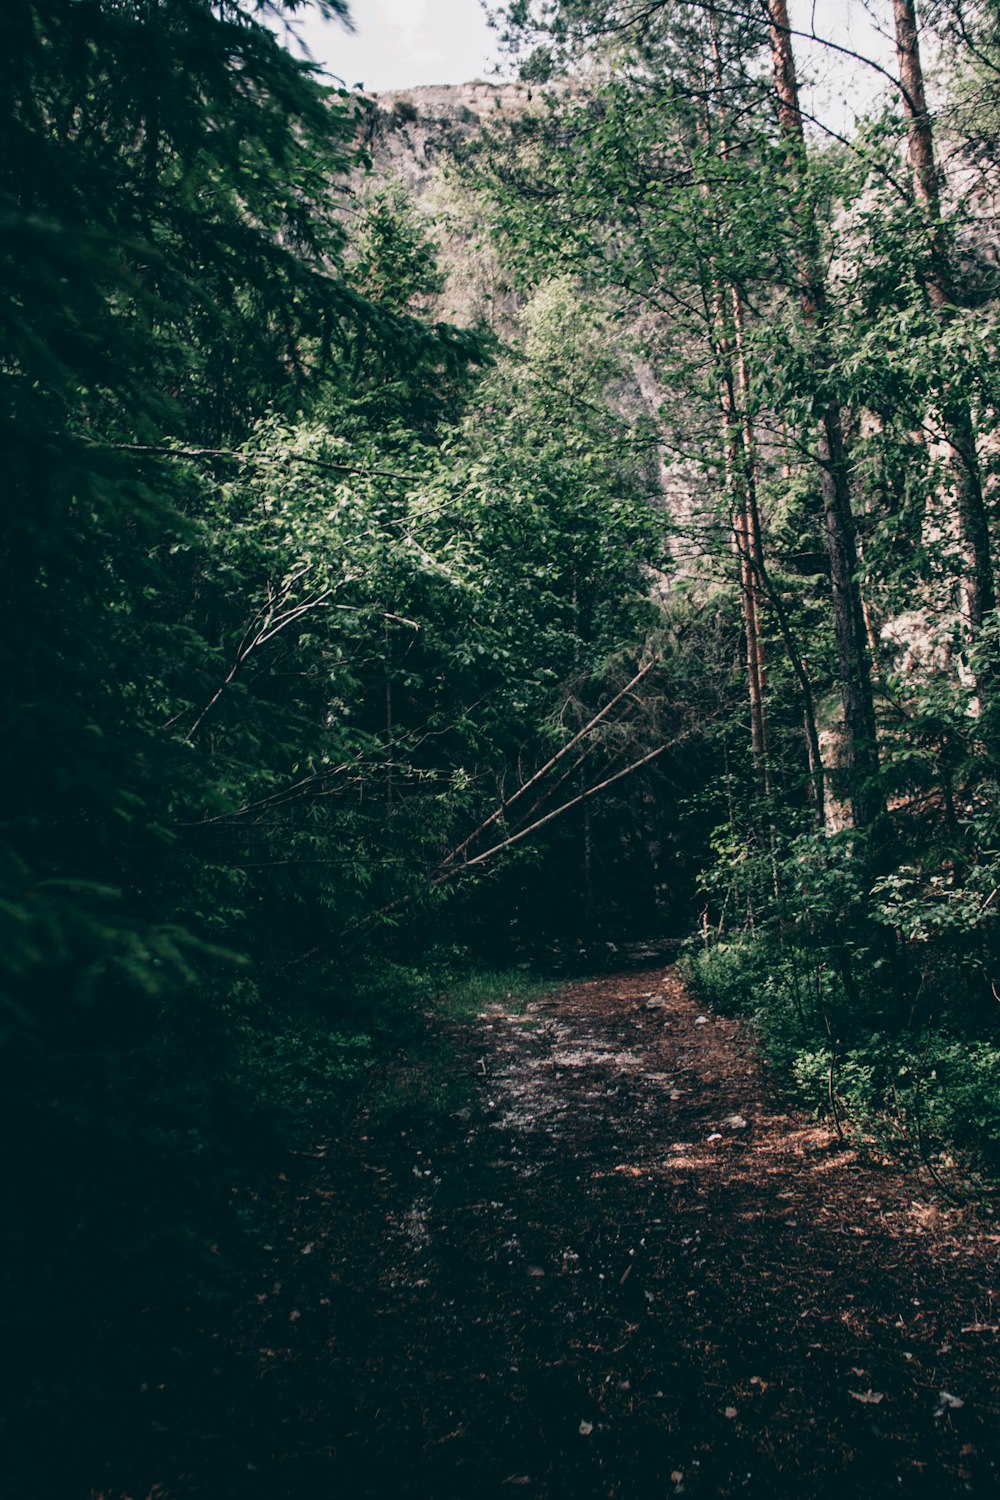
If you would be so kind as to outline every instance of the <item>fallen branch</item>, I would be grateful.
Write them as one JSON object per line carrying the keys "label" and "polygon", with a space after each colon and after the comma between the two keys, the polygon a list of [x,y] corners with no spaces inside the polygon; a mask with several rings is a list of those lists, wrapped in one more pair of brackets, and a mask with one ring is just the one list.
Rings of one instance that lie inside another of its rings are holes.
{"label": "fallen branch", "polygon": [[[507,799],[459,845],[442,859],[442,867],[449,866],[488,828],[502,817],[506,811],[573,749],[577,744],[601,722],[607,715],[655,666],[655,660],[646,664],[631,681],[604,706],[588,723],[531,777]],[[463,868],[477,860],[463,862]]]}
{"label": "fallen branch", "polygon": [[446,869],[432,883],[435,887],[453,876],[482,863],[496,854],[518,843],[560,815],[605,790],[613,784],[649,763],[667,749],[667,745],[661,745],[637,761],[557,808],[515,834],[457,867]]}

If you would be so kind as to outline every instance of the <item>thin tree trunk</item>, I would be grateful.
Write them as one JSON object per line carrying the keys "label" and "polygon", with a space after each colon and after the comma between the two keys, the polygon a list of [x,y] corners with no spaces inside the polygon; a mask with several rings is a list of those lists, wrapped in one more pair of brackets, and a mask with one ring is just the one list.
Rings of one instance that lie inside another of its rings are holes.
{"label": "thin tree trunk", "polygon": [[[742,578],[745,599],[752,600],[753,628],[748,630],[748,659],[753,652],[755,666],[750,666],[752,734],[759,737],[766,775],[765,790],[770,791],[770,740],[766,708],[766,666],[760,621],[762,598],[766,595],[776,616],[788,658],[801,691],[808,760],[818,824],[823,827],[825,800],[824,772],[811,682],[799,652],[781,596],[771,583],[765,564],[759,502],[757,447],[750,411],[750,381],[746,352],[742,296],[737,284],[729,284],[734,342],[737,395],[733,396],[731,374],[729,384],[731,404],[739,417],[746,503],[742,528],[737,534],[737,545],[742,544]],[[717,15],[709,13],[715,94],[721,104],[723,97],[723,74]],[[760,702],[759,724],[754,722],[754,677]],[[728,158],[728,140],[723,134],[720,151],[724,160]],[[786,466],[786,478],[791,476],[791,468]]]}
{"label": "thin tree trunk", "polygon": [[752,755],[761,791],[770,792],[770,773],[767,756],[767,735],[761,670],[763,655],[759,624],[758,588],[751,560],[749,505],[746,489],[748,465],[743,449],[743,435],[736,401],[730,345],[725,326],[724,295],[718,285],[713,292],[713,316],[716,327],[716,360],[719,367],[719,413],[733,541],[739,572],[743,607]]}
{"label": "thin tree trunk", "polygon": [[[928,298],[944,325],[952,320],[956,308],[949,266],[949,245],[941,214],[941,180],[936,158],[932,120],[927,104],[919,41],[915,0],[893,0],[896,44],[903,103],[908,122],[908,140],[915,198],[925,217],[929,265],[925,277]],[[962,583],[964,625],[971,641],[977,637],[985,617],[997,604],[989,531],[972,414],[965,396],[944,392],[940,414],[943,434],[953,476],[964,575]]]}
{"label": "thin tree trunk", "polygon": [[[737,553],[743,604],[752,755],[761,792],[768,797],[772,790],[769,735],[765,697],[766,670],[760,620],[760,588],[753,569],[751,533],[755,524],[756,506],[751,503],[750,487],[756,484],[753,432],[747,417],[748,376],[742,348],[741,300],[737,289],[719,280],[713,255],[710,262],[713,283],[712,306],[715,328],[724,452],[735,548]],[[709,21],[714,89],[720,110],[723,97],[722,67],[717,16],[712,12]],[[729,159],[729,143],[724,130],[720,137],[718,153],[724,163]],[[707,113],[703,120],[704,143],[709,147],[712,137],[711,120]],[[706,75],[704,81],[706,99],[712,99],[712,84]],[[710,190],[706,183],[702,191],[710,198]],[[736,391],[736,379],[740,381],[740,399]],[[732,316],[732,338],[729,324]]]}
{"label": "thin tree trunk", "polygon": [[754,567],[754,558],[764,555],[758,499],[759,492],[758,481],[757,446],[750,411],[750,384],[745,345],[742,300],[739,289],[733,284],[730,289],[736,360],[737,398],[740,423],[746,498],[745,521],[744,527],[746,547],[743,563],[744,587],[751,597],[754,626],[752,645],[748,634],[748,652],[752,650],[755,660],[755,671],[760,697],[760,719],[759,730],[762,755],[766,773],[766,791],[771,792],[770,767],[770,737],[766,706],[767,671],[762,633],[760,627],[761,599],[761,584]]}
{"label": "thin tree trunk", "polygon": [[[827,392],[820,419],[819,452],[825,533],[829,558],[839,682],[843,708],[850,797],[854,826],[861,829],[875,822],[885,809],[878,785],[879,767],[875,711],[857,572],[855,529],[839,399]],[[803,316],[812,333],[818,385],[826,385],[829,374],[826,286],[820,262],[818,227],[809,195],[807,156],[786,0],[767,0],[779,125],[786,142],[788,167],[800,201],[791,210],[797,233],[796,273]]]}
{"label": "thin tree trunk", "polygon": [[[800,690],[808,760],[815,796],[818,822],[822,825],[825,800],[824,774],[813,690],[804,661],[798,648],[783,599],[770,578],[764,555],[762,525],[760,516],[756,442],[749,412],[750,380],[746,354],[741,297],[738,287],[731,286],[739,399],[738,404],[742,424],[746,506],[744,530],[737,537],[746,543],[745,561],[752,575],[754,594],[759,606],[765,597],[774,612],[788,659]],[[767,684],[762,642],[758,630],[758,671],[761,689]],[[765,749],[769,755],[767,722],[765,714],[763,729]]]}
{"label": "thin tree trunk", "polygon": [[928,293],[935,306],[943,306],[952,302],[948,273],[948,248],[941,221],[940,177],[936,161],[931,117],[927,105],[914,0],[893,0],[896,45],[903,105],[908,121],[908,143],[915,196],[926,216],[931,265],[927,281]]}
{"label": "thin tree trunk", "polygon": [[817,820],[822,827],[824,819],[825,793],[825,781],[814,695],[805,662],[798,648],[784,601],[769,575],[762,546],[760,521],[755,488],[750,493],[750,510],[753,518],[748,537],[751,548],[750,560],[759,586],[775,614],[788,660],[800,689],[809,766],[814,792]]}
{"label": "thin tree trunk", "polygon": [[385,734],[386,756],[386,801],[387,811],[391,816],[394,797],[394,733],[391,655],[389,621],[384,620],[385,683]]}
{"label": "thin tree trunk", "polygon": [[587,933],[592,934],[595,929],[596,906],[593,882],[593,843],[592,810],[588,800],[583,811],[583,868],[585,891],[585,918]]}
{"label": "thin tree trunk", "polygon": [[764,792],[769,796],[771,789],[771,776],[768,752],[769,737],[764,695],[766,677],[763,668],[763,646],[760,633],[758,589],[752,566],[748,508],[737,514],[737,531],[740,556],[741,584],[744,606],[752,749]]}

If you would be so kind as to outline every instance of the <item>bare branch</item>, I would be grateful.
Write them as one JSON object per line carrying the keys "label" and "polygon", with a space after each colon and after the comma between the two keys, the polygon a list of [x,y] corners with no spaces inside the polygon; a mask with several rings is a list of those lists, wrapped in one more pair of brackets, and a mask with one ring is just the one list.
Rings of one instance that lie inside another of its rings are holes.
{"label": "bare branch", "polygon": [[88,446],[144,455],[184,459],[229,459],[248,464],[264,464],[293,462],[328,471],[364,476],[380,477],[415,483],[421,482],[426,476],[402,473],[376,468],[338,463],[334,461],[286,451],[279,454],[268,454],[237,449],[205,448],[180,448],[168,445],[113,443],[88,443]]}
{"label": "bare branch", "polygon": [[507,799],[457,847],[445,856],[441,866],[450,865],[483,832],[502,817],[506,811],[573,749],[579,742],[597,726],[618,703],[641,681],[646,677],[656,664],[655,659],[646,664],[633,679],[602,708],[596,715],[531,777]]}
{"label": "bare branch", "polygon": [[515,845],[560,815],[605,790],[618,781],[646,765],[663,753],[669,747],[665,744],[658,747],[637,761],[545,815],[527,827],[459,866],[445,870],[432,884],[436,886],[456,875],[482,863],[496,854]]}

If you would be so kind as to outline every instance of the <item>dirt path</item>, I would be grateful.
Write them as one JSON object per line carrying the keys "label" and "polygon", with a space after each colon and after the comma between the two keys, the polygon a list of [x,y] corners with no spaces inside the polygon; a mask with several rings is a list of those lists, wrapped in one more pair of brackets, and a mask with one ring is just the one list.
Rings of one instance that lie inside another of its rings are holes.
{"label": "dirt path", "polygon": [[840,1150],[829,1132],[782,1108],[734,1021],[699,1014],[670,968],[578,984],[530,1004],[525,1015],[486,1015],[458,1063],[475,1078],[475,1100],[428,1134],[365,1127],[357,1139],[296,1160],[275,1186],[273,1234],[257,1286],[241,1310],[238,1340],[217,1339],[214,1378],[193,1416],[171,1399],[185,1372],[169,1371],[159,1398],[164,1494],[299,1500],[372,1497],[660,1500],[662,1496],[1000,1496],[997,1267],[1000,1238],[981,1217],[937,1204],[922,1181]]}

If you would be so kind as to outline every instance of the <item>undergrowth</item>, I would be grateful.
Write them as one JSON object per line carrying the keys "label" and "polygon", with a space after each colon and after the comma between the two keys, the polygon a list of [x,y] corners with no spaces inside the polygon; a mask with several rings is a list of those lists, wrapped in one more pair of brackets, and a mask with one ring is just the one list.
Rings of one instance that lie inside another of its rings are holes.
{"label": "undergrowth", "polygon": [[799,1102],[855,1140],[871,1140],[933,1168],[985,1172],[994,1182],[1000,1174],[1000,1037],[984,1040],[963,1035],[960,1014],[942,1012],[918,1025],[892,1025],[892,1009],[870,978],[850,995],[841,976],[810,952],[760,936],[718,942],[684,955],[679,968],[699,1002],[752,1021],[764,1054]]}
{"label": "undergrowth", "polygon": [[523,968],[505,968],[475,970],[449,978],[436,997],[433,1006],[433,1014],[446,1015],[457,1021],[469,1021],[485,1010],[498,1006],[519,1013],[530,1000],[552,988],[552,981],[543,979]]}
{"label": "undergrowth", "polygon": [[228,1073],[229,1087],[243,1119],[274,1139],[299,1141],[321,1131],[339,1129],[363,1096],[366,1109],[382,1117],[404,1112],[429,1118],[459,1106],[466,1087],[455,1070],[456,1033],[483,1011],[499,1006],[517,1011],[551,984],[518,967],[477,968],[463,950],[434,950],[420,968],[373,958],[348,990],[339,989],[328,1007],[292,996],[263,1008],[257,988],[247,980],[230,1003],[235,1032]]}

